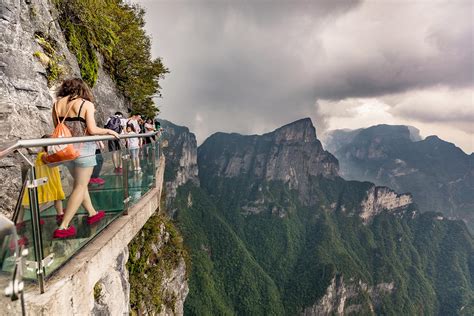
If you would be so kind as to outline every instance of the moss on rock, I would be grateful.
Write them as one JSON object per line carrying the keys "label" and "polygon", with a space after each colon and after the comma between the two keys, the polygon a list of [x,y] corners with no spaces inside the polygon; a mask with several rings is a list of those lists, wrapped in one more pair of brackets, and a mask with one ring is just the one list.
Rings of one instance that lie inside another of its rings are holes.
{"label": "moss on rock", "polygon": [[46,75],[48,83],[48,86],[52,86],[55,83],[62,79],[65,73],[64,68],[59,63],[64,60],[63,56],[58,54],[56,48],[56,44],[54,40],[48,37],[45,37],[42,33],[38,32],[35,35],[35,41],[40,45],[44,52],[38,51],[32,54],[46,67]]}

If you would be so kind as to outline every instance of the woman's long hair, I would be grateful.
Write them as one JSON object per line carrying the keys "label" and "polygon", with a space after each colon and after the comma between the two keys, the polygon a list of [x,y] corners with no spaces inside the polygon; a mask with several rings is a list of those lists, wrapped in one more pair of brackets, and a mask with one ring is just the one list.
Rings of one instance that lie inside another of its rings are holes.
{"label": "woman's long hair", "polygon": [[81,98],[93,102],[94,98],[92,92],[90,88],[82,79],[78,78],[74,78],[72,79],[68,79],[63,81],[56,94],[57,98],[68,97],[70,101],[77,98]]}

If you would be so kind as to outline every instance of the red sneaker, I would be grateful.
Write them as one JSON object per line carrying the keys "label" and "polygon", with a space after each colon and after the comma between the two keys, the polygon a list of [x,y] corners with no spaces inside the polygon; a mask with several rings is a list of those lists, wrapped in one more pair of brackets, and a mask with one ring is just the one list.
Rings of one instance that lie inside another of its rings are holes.
{"label": "red sneaker", "polygon": [[61,229],[59,228],[55,230],[53,234],[53,238],[65,238],[69,237],[74,236],[76,235],[76,231],[75,227],[72,225],[65,229]]}
{"label": "red sneaker", "polygon": [[88,224],[92,224],[97,222],[101,220],[105,215],[105,211],[98,211],[96,215],[90,216],[87,218],[87,222]]}
{"label": "red sneaker", "polygon": [[[24,246],[28,244],[28,238],[24,236],[23,236],[17,240],[18,247]],[[10,249],[11,251],[15,250],[15,244],[13,240],[11,240],[10,245]]]}
{"label": "red sneaker", "polygon": [[24,221],[20,222],[16,224],[16,229],[19,230],[25,227],[25,225],[26,225]]}
{"label": "red sneaker", "polygon": [[95,183],[99,185],[103,185],[105,182],[105,180],[101,178],[95,178]]}

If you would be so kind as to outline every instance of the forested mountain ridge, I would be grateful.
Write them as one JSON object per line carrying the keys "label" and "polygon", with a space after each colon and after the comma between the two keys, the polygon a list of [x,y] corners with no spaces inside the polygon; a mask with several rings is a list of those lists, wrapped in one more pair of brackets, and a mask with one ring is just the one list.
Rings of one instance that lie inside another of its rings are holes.
{"label": "forested mountain ridge", "polygon": [[370,181],[380,185],[388,186],[398,191],[412,193],[420,211],[428,211],[441,212],[446,216],[463,219],[471,230],[474,231],[474,155],[468,155],[453,144],[445,141],[436,136],[430,136],[422,140],[415,128],[407,126],[379,125],[353,131],[347,130],[337,130],[330,133],[326,141],[327,146],[333,150],[340,163],[341,174],[344,178]]}
{"label": "forested mountain ridge", "polygon": [[191,254],[190,291],[184,310],[189,314],[259,315],[264,314],[286,315],[303,314],[308,315],[341,314],[439,314],[473,314],[474,250],[473,239],[463,222],[447,220],[434,212],[419,214],[410,194],[398,194],[386,187],[377,187],[368,182],[346,181],[337,175],[337,160],[323,149],[316,137],[311,121],[307,119],[295,122],[273,132],[260,136],[217,133],[204,142],[198,150],[199,185],[192,181],[178,187],[173,204],[177,221]]}

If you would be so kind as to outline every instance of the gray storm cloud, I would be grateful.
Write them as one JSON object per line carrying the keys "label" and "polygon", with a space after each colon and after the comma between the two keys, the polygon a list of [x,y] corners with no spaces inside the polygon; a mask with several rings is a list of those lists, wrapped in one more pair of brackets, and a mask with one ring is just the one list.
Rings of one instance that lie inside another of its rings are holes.
{"label": "gray storm cloud", "polygon": [[[413,111],[410,106],[425,107],[429,105],[413,101],[409,92],[427,89],[442,93],[448,89],[473,90],[473,48],[472,1],[433,2],[423,1],[416,2],[280,1],[138,1],[146,10],[147,29],[154,39],[154,54],[162,57],[171,72],[163,82],[163,99],[156,100],[164,117],[189,127],[196,132],[200,141],[214,131],[233,131],[245,133],[258,133],[267,131],[293,120],[308,116],[313,118],[319,130],[324,129],[329,117],[322,114],[318,100],[340,100],[365,97],[386,97],[392,95],[403,95],[408,102],[397,108],[394,103],[393,115],[417,115],[422,118],[429,119],[422,111]],[[472,110],[472,99],[468,105],[465,98],[453,104]],[[349,113],[341,108],[341,116]],[[440,114],[442,105],[437,105]]]}

